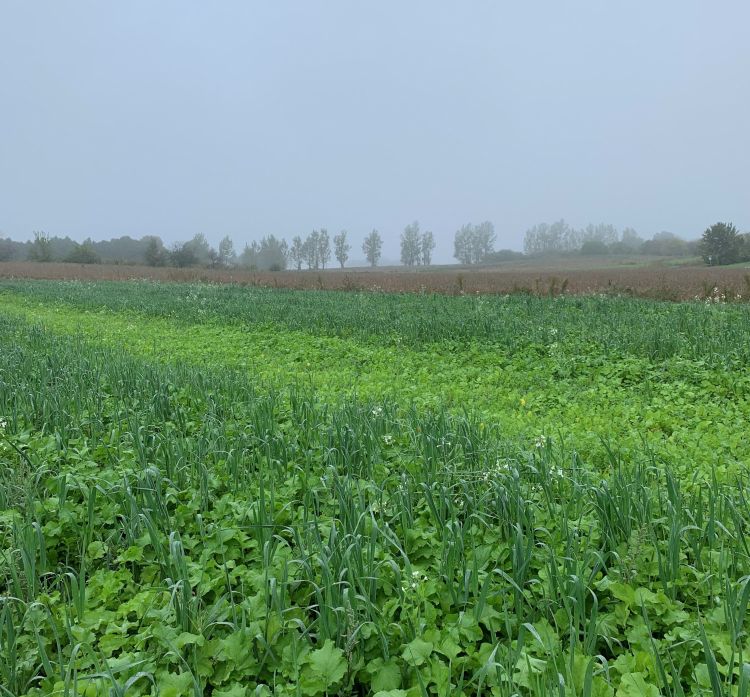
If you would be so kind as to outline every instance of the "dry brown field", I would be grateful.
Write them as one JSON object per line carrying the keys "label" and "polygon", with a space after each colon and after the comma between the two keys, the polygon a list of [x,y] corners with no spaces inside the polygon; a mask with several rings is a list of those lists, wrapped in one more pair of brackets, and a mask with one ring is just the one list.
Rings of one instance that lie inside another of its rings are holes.
{"label": "dry brown field", "polygon": [[83,265],[63,263],[3,262],[0,266],[0,278],[64,279],[89,280],[126,280],[147,279],[171,282],[237,283],[242,285],[299,289],[364,290],[391,292],[417,292],[501,294],[525,292],[541,295],[565,293],[575,294],[614,293],[668,300],[683,300],[709,296],[715,287],[733,298],[750,299],[750,267],[709,267],[700,265],[666,266],[655,264],[644,266],[599,266],[592,268],[519,264],[508,264],[489,269],[447,267],[435,269],[408,270],[399,268],[377,269],[332,269],[317,271],[252,272],[244,269],[164,268],[130,265]]}

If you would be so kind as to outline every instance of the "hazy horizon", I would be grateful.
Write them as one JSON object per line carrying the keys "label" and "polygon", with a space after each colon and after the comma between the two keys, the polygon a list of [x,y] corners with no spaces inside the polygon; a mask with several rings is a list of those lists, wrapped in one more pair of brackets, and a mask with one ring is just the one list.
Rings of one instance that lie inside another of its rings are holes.
{"label": "hazy horizon", "polygon": [[645,238],[665,229],[691,240],[717,220],[733,221],[742,231],[750,230],[750,128],[750,53],[745,46],[750,6],[744,3],[667,2],[636,7],[586,2],[504,7],[497,3],[382,3],[372,8],[343,2],[250,4],[147,3],[141,0],[122,5],[0,2],[0,128],[0,235],[24,241],[36,230],[74,239],[158,235],[168,244],[204,233],[212,244],[229,234],[239,252],[244,243],[271,234],[288,239],[325,226],[331,234],[348,229],[357,260],[362,237],[376,227],[385,238],[384,259],[397,259],[399,232],[415,219],[436,235],[436,263],[452,262],[453,234],[465,222],[493,221],[498,247],[520,249],[527,227],[564,218],[575,227],[601,222],[634,228]]}

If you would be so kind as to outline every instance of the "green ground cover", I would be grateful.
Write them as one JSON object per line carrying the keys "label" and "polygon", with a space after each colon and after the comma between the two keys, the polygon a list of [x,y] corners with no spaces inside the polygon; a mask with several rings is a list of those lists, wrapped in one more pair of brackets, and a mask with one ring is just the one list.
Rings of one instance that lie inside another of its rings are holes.
{"label": "green ground cover", "polygon": [[0,291],[0,694],[323,695],[615,695],[748,694],[746,617],[750,594],[748,463],[750,313],[745,305],[665,304],[614,298],[458,298],[280,291],[153,284],[2,282]]}
{"label": "green ground cover", "polygon": [[[240,368],[264,384],[282,387],[291,383],[312,386],[329,400],[351,395],[458,412],[468,408],[485,422],[498,425],[506,436],[532,442],[540,435],[553,436],[571,444],[592,463],[606,463],[609,442],[625,453],[641,450],[644,442],[679,470],[691,471],[696,460],[731,474],[750,461],[750,441],[743,433],[750,418],[750,356],[750,314],[746,305],[678,305],[616,299],[458,298],[248,290],[220,287],[142,284],[35,283],[20,293],[16,284],[0,296],[0,310],[66,334],[81,334],[98,344],[127,348],[129,352],[160,361]],[[329,324],[337,303],[342,312]]]}

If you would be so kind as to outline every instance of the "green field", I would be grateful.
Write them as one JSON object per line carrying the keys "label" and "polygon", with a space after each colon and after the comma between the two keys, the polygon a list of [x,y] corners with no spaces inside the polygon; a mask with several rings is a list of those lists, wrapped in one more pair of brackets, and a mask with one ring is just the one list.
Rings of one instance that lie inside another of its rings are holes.
{"label": "green field", "polygon": [[421,697],[425,695],[580,695],[628,697],[750,694],[750,478],[750,306],[746,304],[665,303],[613,297],[446,296],[279,290],[185,284],[0,281],[0,695],[136,695],[237,697],[259,695]]}

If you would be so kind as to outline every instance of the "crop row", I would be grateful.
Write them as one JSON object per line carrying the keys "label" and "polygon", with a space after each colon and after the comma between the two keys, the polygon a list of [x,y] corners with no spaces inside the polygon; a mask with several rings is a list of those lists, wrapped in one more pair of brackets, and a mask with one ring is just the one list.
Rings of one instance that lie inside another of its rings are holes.
{"label": "crop row", "polygon": [[267,326],[312,332],[317,335],[384,341],[400,345],[422,346],[438,342],[489,342],[511,352],[532,345],[566,345],[576,352],[588,353],[592,345],[610,355],[635,355],[659,360],[675,356],[721,363],[750,364],[750,305],[721,302],[662,303],[623,297],[596,296],[543,298],[527,295],[503,296],[448,296],[433,294],[396,294],[361,292],[279,290],[228,285],[102,282],[1,280],[0,296],[23,299],[33,305],[66,304],[87,312],[131,312],[137,317],[164,317],[190,324],[215,323],[252,328]]}

